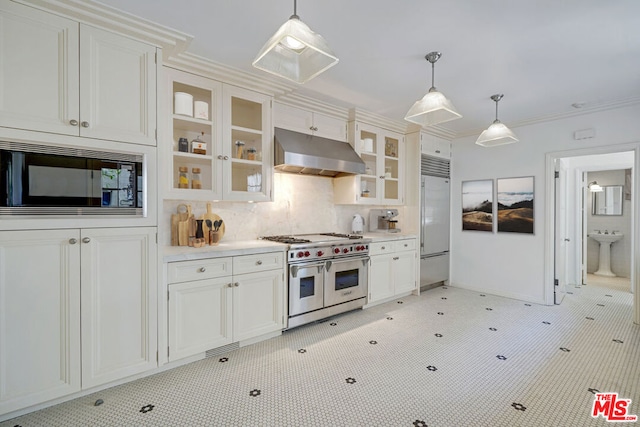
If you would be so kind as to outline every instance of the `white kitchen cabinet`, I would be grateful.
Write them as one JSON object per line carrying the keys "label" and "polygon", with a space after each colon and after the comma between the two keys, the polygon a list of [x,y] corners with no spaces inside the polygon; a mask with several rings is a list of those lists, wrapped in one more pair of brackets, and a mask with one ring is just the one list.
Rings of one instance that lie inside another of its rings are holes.
{"label": "white kitchen cabinet", "polygon": [[174,361],[231,343],[247,340],[271,333],[281,331],[284,327],[284,252],[270,252],[258,254],[188,261],[172,262],[168,264],[169,292],[169,360]]}
{"label": "white kitchen cabinet", "polygon": [[81,389],[80,354],[80,243],[80,234],[78,230],[37,230],[33,231],[5,231],[0,233],[0,415],[76,392]]}
{"label": "white kitchen cabinet", "polygon": [[[271,114],[271,97],[258,93],[228,85],[206,78],[165,67],[164,71],[167,81],[166,101],[170,106],[169,130],[166,135],[171,135],[172,141],[168,145],[171,159],[166,163],[172,172],[166,176],[166,199],[266,201],[272,200],[272,184],[273,166]],[[175,113],[175,92],[183,92],[192,96],[194,101],[207,102],[209,115],[206,119]],[[206,143],[206,154],[192,153],[191,144],[197,137]],[[188,153],[179,150],[179,138],[186,138],[189,143]],[[180,185],[180,168],[186,168],[188,185]],[[194,168],[200,169],[200,186],[194,185],[193,176]]]}
{"label": "white kitchen cabinet", "polygon": [[27,6],[5,0],[0,7],[0,38],[2,45],[2,60],[0,64],[0,126],[62,134],[152,145],[156,144],[156,47]]}
{"label": "white kitchen cabinet", "polygon": [[349,122],[349,133],[350,143],[366,165],[366,170],[364,174],[334,178],[334,201],[338,204],[400,205],[404,204],[405,168],[405,144],[403,135],[364,123],[356,122]]}
{"label": "white kitchen cabinet", "polygon": [[369,292],[368,304],[383,302],[397,296],[405,295],[417,289],[416,270],[417,263],[416,240],[412,238],[399,240],[383,241],[375,241],[370,244],[370,255]]}
{"label": "white kitchen cabinet", "polygon": [[146,371],[157,366],[157,318],[156,229],[152,227],[142,228],[110,229],[83,229],[81,233],[81,296],[82,376],[83,388],[92,387]]}
{"label": "white kitchen cabinet", "polygon": [[275,127],[296,131],[302,133],[345,142],[347,141],[347,124],[346,120],[307,110],[279,103],[274,103],[273,114]]}
{"label": "white kitchen cabinet", "polygon": [[436,157],[447,159],[451,158],[451,142],[439,137],[424,132],[420,132],[420,143],[421,153],[429,155]]}
{"label": "white kitchen cabinet", "polygon": [[7,231],[0,232],[0,349],[0,415],[157,367],[156,355],[157,343],[155,241],[156,228],[135,228]]}

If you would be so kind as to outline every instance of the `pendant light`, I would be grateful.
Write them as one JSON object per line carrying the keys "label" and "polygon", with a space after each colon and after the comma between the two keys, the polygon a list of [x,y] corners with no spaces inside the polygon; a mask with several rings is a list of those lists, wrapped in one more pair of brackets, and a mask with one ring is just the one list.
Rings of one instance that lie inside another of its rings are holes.
{"label": "pendant light", "polygon": [[434,65],[442,55],[440,52],[431,52],[424,57],[432,65],[432,84],[427,94],[421,99],[415,102],[406,115],[405,120],[424,126],[429,126],[461,118],[462,116],[457,111],[449,99],[446,98],[441,92],[437,91],[434,85]]}
{"label": "pendant light", "polygon": [[254,67],[300,84],[305,83],[336,64],[339,60],[331,50],[322,36],[312,31],[307,25],[302,22],[297,14],[297,1],[294,0],[294,14],[277,31],[262,48],[252,63]]}
{"label": "pendant light", "polygon": [[496,104],[496,118],[492,124],[485,130],[481,133],[476,142],[476,144],[486,147],[490,147],[518,142],[518,141],[513,132],[498,120],[498,102],[503,98],[504,94],[497,94],[490,97]]}

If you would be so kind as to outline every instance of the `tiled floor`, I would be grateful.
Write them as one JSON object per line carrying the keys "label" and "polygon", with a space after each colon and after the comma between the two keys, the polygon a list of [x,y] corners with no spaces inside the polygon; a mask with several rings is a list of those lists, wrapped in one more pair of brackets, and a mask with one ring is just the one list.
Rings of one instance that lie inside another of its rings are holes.
{"label": "tiled floor", "polygon": [[[617,392],[620,398],[632,399],[628,414],[640,414],[640,326],[632,324],[631,293],[590,283],[580,288],[570,289],[561,306],[544,306],[448,287],[441,287],[366,310],[347,313],[324,322],[294,329],[276,338],[71,401],[0,424],[4,426],[391,426],[573,426],[577,427],[608,425],[604,419],[590,416],[596,392]],[[99,406],[93,406],[98,398],[105,402]]]}

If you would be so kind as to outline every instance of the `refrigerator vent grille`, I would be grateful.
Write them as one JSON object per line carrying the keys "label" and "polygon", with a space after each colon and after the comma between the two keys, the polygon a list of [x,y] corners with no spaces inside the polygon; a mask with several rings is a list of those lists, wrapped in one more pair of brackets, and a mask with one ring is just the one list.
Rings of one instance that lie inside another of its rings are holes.
{"label": "refrigerator vent grille", "polygon": [[446,178],[450,178],[450,161],[446,159],[425,155],[423,154],[421,157],[421,174],[423,175],[441,177]]}

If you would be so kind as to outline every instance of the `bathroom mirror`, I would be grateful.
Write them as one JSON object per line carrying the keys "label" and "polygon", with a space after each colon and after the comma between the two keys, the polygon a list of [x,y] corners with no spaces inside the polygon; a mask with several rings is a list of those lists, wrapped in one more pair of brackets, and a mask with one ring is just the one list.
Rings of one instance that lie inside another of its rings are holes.
{"label": "bathroom mirror", "polygon": [[599,192],[593,192],[592,194],[593,200],[592,215],[622,215],[623,193],[623,186],[619,185],[617,186],[603,186],[603,191]]}

